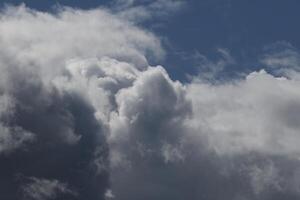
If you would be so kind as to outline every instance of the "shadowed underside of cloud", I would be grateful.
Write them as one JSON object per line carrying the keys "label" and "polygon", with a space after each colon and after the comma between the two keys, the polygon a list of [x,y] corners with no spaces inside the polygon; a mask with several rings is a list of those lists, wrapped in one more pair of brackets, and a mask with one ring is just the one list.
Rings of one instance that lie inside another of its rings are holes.
{"label": "shadowed underside of cloud", "polygon": [[296,50],[280,53],[264,55],[263,63],[278,67],[280,58],[287,54],[284,61],[285,66],[291,60],[289,72],[274,75],[263,70],[251,73],[241,79],[215,84],[204,81],[197,75],[188,83],[171,80],[162,66],[149,66],[147,59],[162,59],[164,55],[159,39],[153,34],[136,26],[131,22],[103,8],[85,11],[68,8],[61,8],[54,14],[40,12],[21,6],[7,8],[1,11],[0,22],[0,188],[1,198],[9,200],[43,200],[78,199],[82,200],[107,199],[179,199],[243,200],[266,199],[299,199],[300,195],[300,144],[300,98],[298,72],[295,62],[300,58]]}

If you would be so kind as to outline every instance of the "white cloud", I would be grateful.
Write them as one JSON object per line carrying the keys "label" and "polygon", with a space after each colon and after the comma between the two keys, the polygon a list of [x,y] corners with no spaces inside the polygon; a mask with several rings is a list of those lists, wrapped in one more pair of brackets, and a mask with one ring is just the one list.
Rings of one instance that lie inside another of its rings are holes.
{"label": "white cloud", "polygon": [[284,77],[277,78],[263,71],[250,73],[244,80],[238,80],[232,83],[228,83],[217,85],[194,83],[190,84],[187,91],[189,99],[193,102],[193,109],[194,117],[187,123],[194,129],[195,135],[207,140],[209,147],[221,154],[241,154],[253,151],[276,155],[299,156],[300,151],[299,144],[299,112],[300,104],[299,81],[288,79]]}
{"label": "white cloud", "polygon": [[23,6],[18,7],[10,7],[3,12],[0,17],[1,21],[0,25],[1,33],[0,41],[5,50],[1,53],[1,57],[8,59],[13,64],[36,68],[42,67],[38,70],[46,71],[46,75],[52,74],[62,69],[67,61],[74,58],[99,58],[106,56],[132,63],[140,68],[144,68],[147,64],[146,55],[159,59],[163,57],[164,53],[157,38],[150,33],[133,26],[127,21],[121,19],[111,14],[108,10],[100,9],[85,11],[77,10],[69,8],[61,8],[56,15],[31,10]]}

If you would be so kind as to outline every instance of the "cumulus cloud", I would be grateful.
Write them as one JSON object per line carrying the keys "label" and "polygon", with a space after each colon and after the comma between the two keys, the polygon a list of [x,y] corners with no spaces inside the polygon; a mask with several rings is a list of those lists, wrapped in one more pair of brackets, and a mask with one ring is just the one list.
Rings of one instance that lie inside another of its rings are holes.
{"label": "cumulus cloud", "polygon": [[243,80],[238,80],[232,83],[228,83],[220,85],[216,85],[197,83],[190,84],[188,90],[188,95],[193,103],[194,118],[189,123],[192,128],[196,130],[200,135],[204,135],[213,149],[220,153],[241,153],[255,151],[260,151],[264,153],[292,156],[299,156],[300,151],[298,143],[299,117],[298,104],[300,95],[298,91],[299,82],[295,80],[290,80],[284,77],[275,77],[262,70],[250,74]]}
{"label": "cumulus cloud", "polygon": [[[264,70],[250,73],[244,78],[223,82],[209,82],[206,77],[199,75],[192,78],[191,82],[183,83],[171,79],[163,66],[150,66],[148,60],[164,58],[164,51],[159,40],[155,35],[136,26],[132,18],[122,18],[119,12],[113,14],[110,10],[103,8],[85,11],[69,8],[61,8],[53,14],[35,11],[24,6],[5,8],[0,15],[0,160],[0,192],[5,198],[14,200],[23,198],[40,199],[126,199],[244,199],[298,199],[300,195],[299,185],[299,142],[300,106],[299,79],[285,74],[278,75]],[[211,67],[215,66],[219,75],[227,64],[235,62],[227,51],[220,49],[221,62],[205,60]],[[175,1],[147,1],[147,6],[153,10],[163,7],[177,7]],[[128,10],[139,3],[135,1],[122,1],[123,9]],[[289,53],[287,60],[292,60],[297,53]],[[279,62],[264,61],[269,65],[274,65]],[[295,68],[291,68],[294,74],[299,74]]]}
{"label": "cumulus cloud", "polygon": [[[110,124],[111,134],[109,138],[109,142],[118,149],[118,154],[112,154],[118,157],[130,156],[131,157],[142,156],[146,154],[156,154],[161,155],[160,149],[163,148],[165,142],[178,143],[180,138],[180,132],[182,121],[189,111],[189,104],[185,99],[185,91],[180,83],[171,81],[164,69],[160,67],[150,68],[146,71],[142,73],[130,88],[123,89],[116,94],[117,111],[112,112]],[[128,155],[117,155],[121,153],[122,154],[126,153]],[[129,149],[128,144],[132,144]]]}

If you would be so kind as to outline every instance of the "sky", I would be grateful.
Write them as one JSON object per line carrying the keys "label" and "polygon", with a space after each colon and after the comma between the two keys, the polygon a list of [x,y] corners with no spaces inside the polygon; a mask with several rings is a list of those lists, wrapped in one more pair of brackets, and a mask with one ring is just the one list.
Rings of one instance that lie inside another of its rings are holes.
{"label": "sky", "polygon": [[298,25],[300,2],[296,0],[238,0],[81,0],[9,0],[0,1],[0,198],[6,200],[127,200],[131,199],[158,200],[279,200],[284,199],[295,200],[300,198],[300,46],[299,40],[300,30]]}
{"label": "sky", "polygon": [[[145,28],[154,32],[164,39],[165,48],[168,49],[166,58],[164,60],[153,64],[164,64],[174,79],[186,80],[186,73],[195,73],[201,64],[202,60],[194,56],[194,58],[187,58],[186,54],[200,54],[213,59],[219,56],[217,49],[222,48],[228,50],[233,57],[237,60],[238,66],[233,66],[230,75],[238,70],[243,71],[249,69],[256,69],[260,68],[257,64],[259,57],[263,52],[264,48],[277,42],[286,42],[290,43],[296,48],[300,48],[298,20],[299,16],[298,10],[300,5],[299,1],[295,0],[281,1],[283,0],[255,0],[251,1],[245,0],[185,0],[184,5],[167,18],[164,16],[160,16],[141,24]],[[84,9],[89,9],[101,6],[112,7],[114,3],[110,0],[46,0],[42,1],[36,0],[11,0],[7,1],[3,0],[3,4],[8,3],[17,5],[23,2],[29,7],[45,11],[52,10],[55,5],[64,5]],[[135,4],[147,4],[148,0],[142,0]]]}

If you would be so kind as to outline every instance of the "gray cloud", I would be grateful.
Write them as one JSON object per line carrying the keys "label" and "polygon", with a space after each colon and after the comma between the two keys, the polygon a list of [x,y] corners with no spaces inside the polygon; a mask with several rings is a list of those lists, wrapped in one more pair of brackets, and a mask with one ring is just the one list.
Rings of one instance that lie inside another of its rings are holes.
{"label": "gray cloud", "polygon": [[62,183],[57,180],[38,179],[33,177],[34,178],[29,178],[29,183],[23,186],[22,191],[23,189],[24,198],[26,199],[39,200],[44,200],[57,199],[59,195],[63,195],[76,196],[76,192],[75,192],[68,188],[68,184]]}

